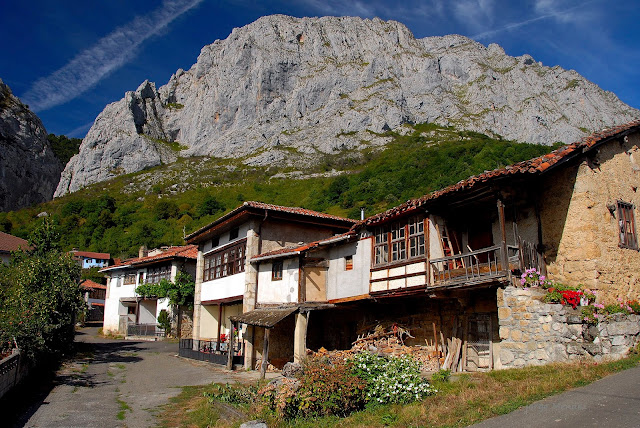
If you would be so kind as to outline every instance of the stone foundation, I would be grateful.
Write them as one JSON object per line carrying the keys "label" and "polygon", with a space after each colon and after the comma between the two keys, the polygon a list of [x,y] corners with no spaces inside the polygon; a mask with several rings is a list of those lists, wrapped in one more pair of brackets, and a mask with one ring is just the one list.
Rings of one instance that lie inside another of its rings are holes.
{"label": "stone foundation", "polygon": [[640,316],[616,314],[594,326],[583,323],[580,308],[574,309],[568,306],[543,302],[546,291],[538,289],[524,289],[511,286],[497,291],[498,314],[500,343],[496,368],[507,368],[546,364],[552,362],[564,362],[578,359],[591,358],[596,361],[623,358],[631,348],[637,345],[640,339]]}

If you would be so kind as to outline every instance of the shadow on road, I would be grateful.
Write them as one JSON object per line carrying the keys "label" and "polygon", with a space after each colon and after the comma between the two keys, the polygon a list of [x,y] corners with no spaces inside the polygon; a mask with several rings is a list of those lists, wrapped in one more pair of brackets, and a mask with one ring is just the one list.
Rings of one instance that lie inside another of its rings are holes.
{"label": "shadow on road", "polygon": [[110,381],[103,376],[107,369],[101,370],[96,367],[101,364],[124,363],[133,363],[143,360],[138,354],[146,350],[142,342],[116,341],[86,341],[90,337],[86,332],[77,331],[74,346],[73,353],[60,361],[49,361],[31,370],[29,375],[17,386],[0,400],[0,414],[2,418],[1,426],[18,427],[24,426],[30,418],[40,407],[48,404],[46,398],[56,386],[65,385],[74,387],[94,388]]}

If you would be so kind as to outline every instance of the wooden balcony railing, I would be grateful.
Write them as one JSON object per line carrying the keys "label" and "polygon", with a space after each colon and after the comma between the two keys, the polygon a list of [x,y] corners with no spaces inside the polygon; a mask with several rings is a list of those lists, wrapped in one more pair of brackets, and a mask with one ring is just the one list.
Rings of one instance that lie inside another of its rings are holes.
{"label": "wooden balcony railing", "polygon": [[498,245],[462,254],[435,259],[430,260],[430,267],[433,274],[433,286],[439,286],[461,284],[470,284],[507,276],[509,271],[502,266],[502,247]]}
{"label": "wooden balcony railing", "polygon": [[514,270],[522,270],[533,267],[542,271],[543,267],[542,258],[537,250],[537,246],[520,239],[518,245],[508,245],[506,259],[508,266],[503,266],[502,247],[498,245],[477,250],[466,253],[430,260],[430,268],[433,275],[433,286],[448,286],[464,284],[469,285],[503,278],[508,279],[510,272]]}

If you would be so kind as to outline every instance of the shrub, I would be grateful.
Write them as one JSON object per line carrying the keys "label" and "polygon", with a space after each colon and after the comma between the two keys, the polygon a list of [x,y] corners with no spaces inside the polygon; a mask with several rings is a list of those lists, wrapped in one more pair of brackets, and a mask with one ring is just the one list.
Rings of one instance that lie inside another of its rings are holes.
{"label": "shrub", "polygon": [[419,364],[411,357],[406,356],[386,358],[368,353],[359,353],[351,360],[354,374],[367,381],[367,387],[366,394],[367,400],[375,404],[398,403],[407,403],[418,400],[437,392],[426,380],[421,377]]}
{"label": "shrub", "polygon": [[208,400],[211,403],[216,400],[221,402],[235,404],[249,404],[254,402],[257,396],[257,387],[252,385],[247,386],[241,385],[236,385],[232,386],[227,383],[225,385],[219,384],[213,385],[213,391],[209,392],[204,392],[203,394]]}
{"label": "shrub", "polygon": [[442,369],[433,374],[431,380],[435,382],[448,382],[450,378],[451,374],[451,371],[446,369]]}
{"label": "shrub", "polygon": [[165,336],[169,334],[171,331],[171,321],[167,311],[163,309],[164,310],[161,310],[157,318],[159,328],[164,330]]}
{"label": "shrub", "polygon": [[351,370],[351,365],[344,361],[332,363],[327,359],[317,358],[309,358],[303,363],[304,371],[297,380],[286,378],[277,383],[272,383],[263,388],[259,392],[268,408],[286,419],[290,419],[302,416],[323,416],[330,415],[345,416],[354,411],[362,409],[366,403],[365,391],[366,382],[358,376],[354,376]]}

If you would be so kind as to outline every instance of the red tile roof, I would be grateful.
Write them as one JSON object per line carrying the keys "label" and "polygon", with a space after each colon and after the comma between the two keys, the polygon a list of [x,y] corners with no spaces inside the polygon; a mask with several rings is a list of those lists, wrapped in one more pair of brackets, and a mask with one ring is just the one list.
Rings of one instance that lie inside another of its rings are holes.
{"label": "red tile roof", "polygon": [[108,287],[105,285],[100,284],[88,279],[84,279],[80,284],[80,288],[85,289],[90,289],[88,290],[95,289],[105,289]]}
{"label": "red tile roof", "polygon": [[412,199],[400,205],[378,214],[371,216],[360,222],[356,226],[364,224],[374,224],[403,213],[413,211],[428,201],[434,200],[451,193],[470,189],[477,185],[508,176],[523,175],[532,175],[544,173],[560,163],[581,154],[610,139],[622,136],[634,129],[640,127],[640,119],[631,122],[596,132],[578,141],[560,148],[548,154],[501,168],[470,177],[455,184],[416,199]]}
{"label": "red tile roof", "polygon": [[71,253],[75,256],[87,258],[106,260],[110,260],[110,254],[108,253],[103,253],[84,251],[71,251]]}
{"label": "red tile roof", "polygon": [[150,262],[160,261],[175,258],[197,259],[198,248],[197,245],[187,245],[185,246],[176,246],[170,247],[166,250],[158,254],[151,256],[142,257],[127,259],[123,260],[116,264],[107,268],[102,269],[99,271],[104,271],[122,267],[149,263]]}
{"label": "red tile roof", "polygon": [[356,232],[352,230],[347,232],[327,238],[309,243],[296,247],[284,248],[268,252],[252,257],[250,261],[257,261],[269,259],[279,258],[279,256],[285,257],[288,255],[294,255],[320,246],[342,241],[347,240],[356,236]]}
{"label": "red tile roof", "polygon": [[25,250],[29,248],[28,241],[18,237],[0,231],[0,252],[8,252],[15,251],[21,248]]}
{"label": "red tile roof", "polygon": [[191,233],[185,238],[187,241],[216,226],[228,220],[238,214],[251,208],[284,213],[304,216],[346,223],[347,224],[355,224],[356,220],[323,213],[299,207],[289,207],[276,205],[253,201],[246,201],[241,205],[213,222]]}

